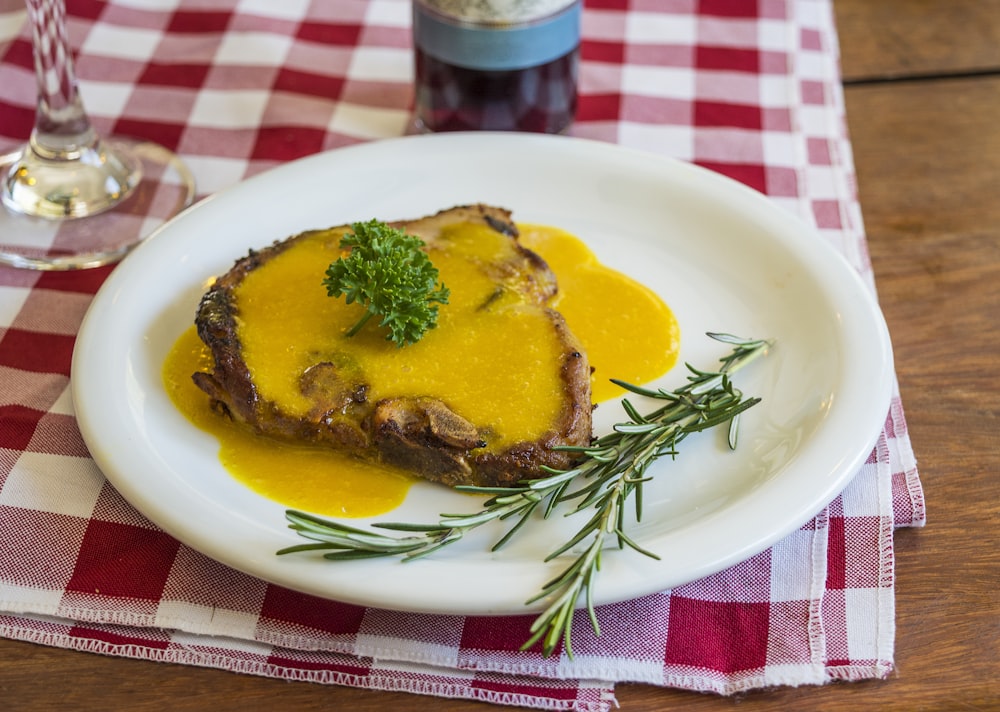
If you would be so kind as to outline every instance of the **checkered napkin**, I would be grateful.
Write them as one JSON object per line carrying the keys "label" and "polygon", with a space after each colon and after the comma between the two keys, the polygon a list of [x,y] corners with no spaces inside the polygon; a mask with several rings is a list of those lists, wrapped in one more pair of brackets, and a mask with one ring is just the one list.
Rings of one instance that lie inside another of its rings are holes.
{"label": "checkered napkin", "polygon": [[[78,433],[68,390],[72,346],[83,313],[109,270],[40,274],[0,268],[0,635],[42,644],[285,678],[474,699],[546,709],[605,710],[612,706],[614,682],[633,681],[727,694],[757,687],[885,676],[892,669],[894,630],[893,528],[923,524],[922,494],[899,400],[895,398],[874,451],[847,489],[809,523],[764,553],[702,581],[598,609],[603,634],[596,639],[583,619],[574,630],[574,660],[518,651],[532,619],[422,615],[364,608],[311,598],[228,569],[171,539],[131,508],[101,476]],[[405,0],[344,0],[334,3],[201,0],[101,3],[69,1],[69,36],[79,50],[78,71],[85,101],[99,129],[155,139],[182,153],[207,194],[287,160],[328,148],[405,133],[411,103],[409,5]],[[829,0],[587,0],[584,16],[579,118],[572,133],[691,161],[736,178],[811,222],[871,282],[840,91],[836,39]],[[28,134],[35,106],[30,48],[18,3],[0,2],[0,143],[16,144]]]}

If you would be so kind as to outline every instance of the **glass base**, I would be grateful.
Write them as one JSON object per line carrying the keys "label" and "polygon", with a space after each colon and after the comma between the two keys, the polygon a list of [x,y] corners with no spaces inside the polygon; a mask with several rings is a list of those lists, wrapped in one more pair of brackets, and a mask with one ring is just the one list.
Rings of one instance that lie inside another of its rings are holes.
{"label": "glass base", "polygon": [[129,153],[121,152],[113,146],[97,141],[95,146],[88,146],[69,155],[63,153],[49,157],[41,154],[39,146],[30,145],[23,150],[18,160],[7,169],[0,197],[5,207],[16,213],[53,219],[61,219],[90,216],[108,210],[127,198],[142,178],[142,165]]}
{"label": "glass base", "polygon": [[[0,213],[0,264],[34,270],[66,270],[92,268],[118,261],[154,230],[193,202],[195,191],[193,175],[177,156],[162,146],[149,142],[115,138],[102,141],[106,148],[137,163],[132,168],[142,179],[133,185],[128,185],[121,200],[107,202],[99,207],[100,212],[82,217],[73,216],[73,210],[47,210],[40,202],[28,210],[41,214],[35,217],[20,209],[13,209],[7,204],[18,206],[7,195]],[[21,162],[23,150],[0,156],[0,175],[8,176],[11,168]]]}

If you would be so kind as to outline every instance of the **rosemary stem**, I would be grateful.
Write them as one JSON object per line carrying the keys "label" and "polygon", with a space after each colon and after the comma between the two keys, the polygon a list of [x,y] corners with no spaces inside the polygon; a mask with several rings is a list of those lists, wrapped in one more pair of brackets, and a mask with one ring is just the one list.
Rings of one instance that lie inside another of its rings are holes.
{"label": "rosemary stem", "polygon": [[[580,546],[580,553],[527,604],[550,598],[547,606],[533,622],[525,649],[541,640],[544,655],[550,655],[562,639],[567,655],[572,658],[571,627],[575,608],[582,596],[593,628],[597,635],[601,634],[594,606],[594,587],[607,537],[614,534],[619,548],[628,547],[651,558],[660,558],[637,543],[627,534],[625,511],[629,497],[634,497],[635,518],[641,520],[643,483],[653,476],[646,474],[651,464],[663,455],[677,456],[677,445],[689,435],[728,422],[728,444],[734,448],[739,415],[760,401],[756,398],[747,399],[733,384],[731,377],[768,351],[771,341],[741,339],[727,334],[709,334],[713,339],[733,346],[716,371],[699,371],[688,364],[688,383],[673,391],[651,389],[613,380],[631,393],[663,401],[662,405],[643,415],[628,400],[622,401],[628,420],[616,425],[613,431],[592,441],[589,446],[558,448],[578,455],[581,462],[566,471],[543,467],[541,477],[509,487],[461,486],[460,492],[488,495],[479,511],[467,514],[441,514],[437,524],[383,523],[374,527],[409,533],[404,536],[390,536],[289,510],[286,514],[290,527],[303,537],[318,543],[287,547],[278,554],[321,550],[327,559],[344,560],[377,556],[400,556],[404,562],[418,559],[461,539],[467,533],[491,521],[516,520],[493,546],[498,550],[518,532],[540,505],[543,522],[558,506],[568,502],[567,517],[593,507],[593,515],[574,535],[544,559],[549,562]],[[569,492],[572,482],[580,485]]]}

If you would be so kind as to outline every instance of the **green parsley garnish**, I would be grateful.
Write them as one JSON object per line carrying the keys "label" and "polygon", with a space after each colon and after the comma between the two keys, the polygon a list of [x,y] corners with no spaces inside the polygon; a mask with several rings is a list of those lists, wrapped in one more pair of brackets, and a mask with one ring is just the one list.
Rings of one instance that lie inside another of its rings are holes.
{"label": "green parsley garnish", "polygon": [[392,340],[400,347],[414,343],[437,324],[438,304],[447,304],[450,292],[444,284],[438,285],[438,271],[423,249],[424,241],[377,220],[352,224],[353,233],[344,234],[339,245],[343,249],[350,248],[350,254],[330,264],[323,283],[331,297],[345,296],[348,305],[356,301],[368,310],[346,334],[353,337],[374,314],[383,317],[380,325],[389,329],[385,340]]}

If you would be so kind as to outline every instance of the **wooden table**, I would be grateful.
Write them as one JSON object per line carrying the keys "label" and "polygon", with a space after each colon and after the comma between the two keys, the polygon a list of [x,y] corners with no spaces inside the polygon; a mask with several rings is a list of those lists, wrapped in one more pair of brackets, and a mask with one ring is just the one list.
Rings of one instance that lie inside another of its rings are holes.
{"label": "wooden table", "polygon": [[[897,671],[886,680],[759,692],[728,698],[629,684],[617,686],[619,702],[626,712],[658,710],[887,710],[996,709],[1000,704],[1000,535],[1000,404],[1000,104],[1000,0],[836,0],[847,108],[864,216],[880,299],[892,334],[903,403],[928,502],[929,522],[925,529],[897,531]],[[286,682],[213,670],[99,656],[0,639],[0,708],[12,710],[257,710],[439,710],[443,712],[486,712],[502,709],[486,704]]]}

